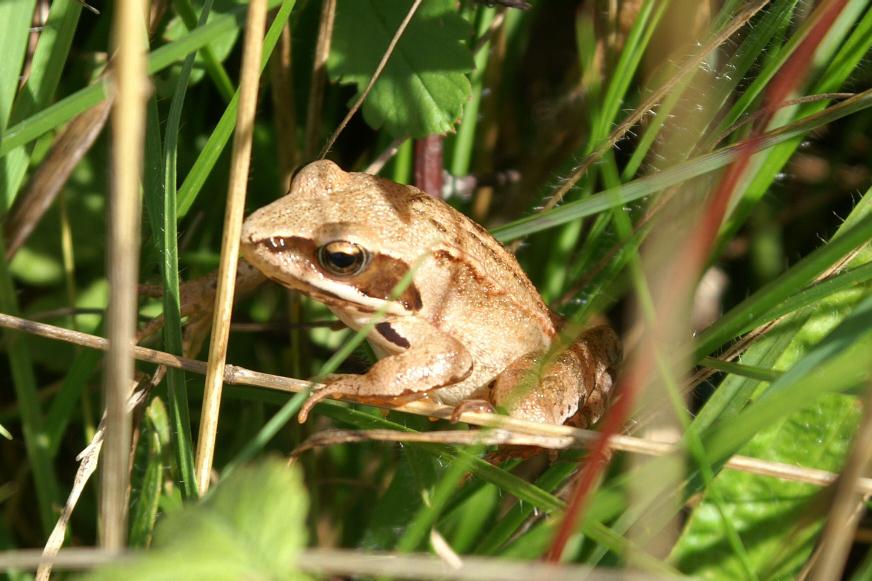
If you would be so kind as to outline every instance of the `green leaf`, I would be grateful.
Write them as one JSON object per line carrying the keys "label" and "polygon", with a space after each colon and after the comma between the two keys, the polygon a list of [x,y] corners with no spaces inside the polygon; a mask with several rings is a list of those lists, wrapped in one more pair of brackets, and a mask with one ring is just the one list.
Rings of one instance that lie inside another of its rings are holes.
{"label": "green leaf", "polygon": [[[471,37],[471,26],[458,14],[454,0],[429,0],[423,3],[409,25],[363,106],[364,119],[375,129],[383,128],[394,136],[410,135],[417,138],[432,134],[444,134],[452,129],[471,93],[471,85],[467,75],[473,68],[473,56],[464,43]],[[328,62],[328,70],[332,79],[357,85],[359,95],[367,85],[394,34],[411,6],[411,1],[342,0],[338,2],[331,53]]]}
{"label": "green leaf", "polygon": [[99,570],[86,577],[93,580],[122,578],[134,580],[159,579],[309,579],[294,569],[294,561],[306,543],[305,519],[308,500],[299,470],[278,459],[271,460],[240,468],[216,486],[204,501],[171,514],[157,527],[154,550],[129,563]]}

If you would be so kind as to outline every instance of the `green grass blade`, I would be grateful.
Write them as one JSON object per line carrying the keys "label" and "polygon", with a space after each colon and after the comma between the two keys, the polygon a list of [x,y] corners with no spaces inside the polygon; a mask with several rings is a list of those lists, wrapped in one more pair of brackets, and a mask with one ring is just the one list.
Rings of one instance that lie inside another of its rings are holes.
{"label": "green grass blade", "polygon": [[[162,160],[163,179],[150,198],[153,208],[149,215],[154,215],[157,223],[152,231],[160,233],[162,256],[160,267],[163,280],[163,309],[164,319],[163,336],[165,348],[169,353],[182,354],[182,340],[179,283],[177,216],[177,163],[179,131],[185,97],[196,54],[192,51],[185,59],[171,102],[167,121]],[[173,427],[175,456],[178,464],[183,498],[194,498],[198,493],[194,469],[194,453],[185,375],[182,370],[169,369],[167,373],[168,398]],[[213,1],[207,0],[202,9],[198,26],[205,25]],[[151,132],[159,144],[159,127]]]}
{"label": "green grass blade", "polygon": [[[65,377],[57,394],[53,399],[47,413],[45,422],[48,444],[48,449],[51,456],[55,458],[68,426],[76,410],[76,406],[88,385],[88,381],[100,364],[101,352],[96,350],[82,349],[76,356]],[[104,328],[101,323],[96,334],[101,335]]]}
{"label": "green grass blade", "polygon": [[[872,263],[867,263],[845,271],[833,277],[812,285],[797,293],[790,296],[771,310],[760,320],[754,323],[767,322],[801,309],[812,306],[822,299],[835,293],[851,288],[868,285],[872,279]],[[740,332],[744,332],[751,329],[747,328]]]}
{"label": "green grass blade", "polygon": [[131,494],[131,509],[129,543],[131,547],[145,547],[149,545],[157,518],[159,503],[164,481],[163,454],[165,439],[171,431],[169,419],[165,408],[160,398],[153,398],[147,409],[144,418],[142,432],[135,462]]}
{"label": "green grass blade", "polygon": [[[676,165],[661,172],[640,178],[616,188],[611,188],[582,200],[567,203],[552,210],[523,218],[493,230],[493,235],[499,240],[504,242],[545,230],[637,200],[688,180],[724,167],[733,160],[740,146],[730,146]],[[790,125],[765,134],[760,143],[762,150],[790,140],[835,120],[872,107],[872,91],[867,91],[851,99],[829,108],[819,114],[805,118]]]}
{"label": "green grass blade", "polygon": [[872,296],[869,296],[824,340],[767,389],[764,395],[752,404],[727,425],[719,424],[704,439],[710,457],[723,460],[733,453],[756,433],[813,401],[819,394],[843,392],[861,385],[870,379],[868,354],[872,348]]}
{"label": "green grass blade", "polygon": [[[454,145],[451,157],[450,171],[453,176],[463,176],[469,173],[475,145],[476,131],[480,123],[479,117],[485,73],[490,53],[490,42],[474,55],[475,66],[471,78],[471,96],[464,108],[464,113],[454,139]],[[481,8],[477,30],[477,38],[481,37],[488,29],[495,15],[495,8]]]}
{"label": "green grass blade", "polygon": [[[104,100],[107,94],[107,86],[104,80],[82,89],[11,127],[3,135],[3,139],[0,143],[0,156],[4,156],[10,151],[29,142],[69,121],[74,117]],[[234,27],[239,27],[244,20],[245,7],[241,7],[231,12],[217,17],[211,22],[178,40],[161,47],[150,53],[148,61],[148,73],[152,75],[179,61],[192,51],[197,50]],[[281,0],[268,0],[271,9],[279,4]]]}
{"label": "green grass blade", "polygon": [[[29,350],[21,334],[5,330],[3,334],[12,376],[12,381],[21,415],[21,427],[36,490],[39,510],[39,519],[44,533],[50,531],[54,523],[54,508],[58,501],[58,486],[48,447],[42,410],[38,397],[36,381]],[[0,134],[4,134],[12,111],[13,101],[19,86],[19,77],[27,43],[35,0],[12,0],[0,3],[0,48],[4,57],[0,62]],[[18,308],[13,282],[6,261],[2,260],[0,267],[0,308],[4,313],[17,314]],[[2,243],[0,243],[0,254],[5,254]],[[9,197],[4,190],[3,195]]]}
{"label": "green grass blade", "polygon": [[771,382],[776,380],[781,377],[781,373],[772,369],[742,364],[716,359],[709,357],[703,357],[700,363],[702,366],[738,376],[767,382]]}
{"label": "green grass blade", "polygon": [[[235,91],[233,84],[222,63],[217,59],[209,45],[206,45],[199,50],[206,71],[212,79],[215,86],[225,102],[229,102]],[[198,22],[194,9],[189,0],[173,0],[173,6],[187,28],[192,31],[199,27],[204,25],[206,21],[202,19]]]}
{"label": "green grass blade", "polygon": [[396,550],[400,552],[410,552],[419,548],[434,524],[441,514],[449,499],[479,453],[473,448],[453,461],[434,487],[432,493],[429,497],[429,504],[422,504],[420,509],[409,524],[396,546]]}
{"label": "green grass blade", "polygon": [[19,76],[21,72],[35,4],[35,0],[6,0],[0,3],[0,22],[3,28],[0,37],[0,53],[4,58],[0,60],[0,133],[6,128],[19,85]]}
{"label": "green grass blade", "polygon": [[604,96],[600,114],[596,120],[587,149],[586,153],[593,151],[601,141],[607,138],[611,127],[624,104],[629,86],[639,67],[646,48],[670,2],[666,1],[645,0],[640,8],[638,14],[634,19],[615,69],[611,74],[609,83]]}
{"label": "green grass blade", "polygon": [[[46,23],[42,31],[32,60],[30,76],[15,101],[11,117],[12,124],[25,119],[34,112],[48,106],[56,91],[72,42],[82,8],[81,4],[75,0],[60,0],[52,3]],[[29,149],[22,147],[11,151],[0,163],[4,166],[1,172],[3,181],[0,185],[4,202],[9,205],[13,202],[24,178],[29,162]]]}
{"label": "green grass blade", "polygon": [[[867,9],[854,30],[837,52],[830,62],[821,80],[816,87],[816,92],[823,93],[835,91],[843,84],[856,69],[858,65],[872,47],[872,10]],[[868,8],[869,1],[863,1],[860,5],[864,8]]]}
{"label": "green grass blade", "polygon": [[[58,484],[48,445],[48,440],[29,348],[25,342],[25,338],[21,333],[5,330],[3,334],[6,351],[8,355],[14,390],[21,417],[20,421],[29,463],[36,490],[39,509],[39,518],[43,532],[47,534],[53,528],[55,517],[55,508],[58,504]],[[0,258],[0,312],[15,315],[19,312],[13,284],[6,261]],[[0,256],[3,256],[3,245],[0,241]]]}
{"label": "green grass blade", "polygon": [[[197,158],[179,190],[178,213],[180,218],[185,216],[195,200],[229,140],[235,124],[239,95],[238,90],[234,95]],[[284,26],[296,1],[294,0],[284,0],[266,34],[264,40],[260,71],[262,73],[267,64]]]}
{"label": "green grass blade", "polygon": [[[793,295],[796,291],[808,285],[821,273],[834,264],[852,250],[872,239],[872,214],[867,214],[849,229],[836,237],[829,243],[812,252],[780,277],[765,286],[740,304],[698,336],[695,359],[708,355],[744,330],[759,323],[763,315]],[[867,207],[872,199],[868,194],[865,199]]]}

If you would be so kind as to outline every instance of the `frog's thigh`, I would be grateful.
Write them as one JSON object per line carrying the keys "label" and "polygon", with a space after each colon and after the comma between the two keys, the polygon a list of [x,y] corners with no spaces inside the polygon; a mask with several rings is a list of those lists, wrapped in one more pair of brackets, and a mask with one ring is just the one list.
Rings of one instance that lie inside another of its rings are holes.
{"label": "frog's thigh", "polygon": [[466,378],[472,372],[473,362],[471,355],[459,341],[445,334],[425,321],[412,319],[389,320],[388,327],[379,324],[376,332],[399,347],[406,347],[404,351],[381,359],[365,374],[345,376],[337,382],[342,385],[330,384],[341,392],[361,396],[392,397],[428,391],[456,383]]}
{"label": "frog's thigh", "polygon": [[497,377],[491,389],[490,395],[492,403],[499,408],[505,409],[510,416],[535,422],[560,424],[577,412],[579,405],[578,381],[575,376],[576,370],[566,353],[544,370],[539,368],[539,362],[544,353],[540,351],[528,354],[517,359]]}
{"label": "frog's thigh", "polygon": [[596,327],[585,332],[566,350],[544,369],[539,369],[539,361],[545,352],[534,352],[521,357],[511,364],[496,380],[491,389],[491,400],[495,406],[504,408],[511,416],[531,421],[561,424],[571,419],[571,423],[584,427],[593,423],[603,414],[612,387],[614,370],[620,359],[620,345],[614,332],[609,327]]}

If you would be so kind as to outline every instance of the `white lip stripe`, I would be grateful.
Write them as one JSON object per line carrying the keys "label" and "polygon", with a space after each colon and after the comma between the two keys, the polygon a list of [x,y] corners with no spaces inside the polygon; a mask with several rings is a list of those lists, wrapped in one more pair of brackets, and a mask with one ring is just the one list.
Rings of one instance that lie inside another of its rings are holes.
{"label": "white lip stripe", "polygon": [[388,301],[381,299],[370,297],[353,288],[346,285],[336,284],[329,279],[325,279],[308,282],[311,286],[340,298],[351,303],[356,304],[378,310],[388,305],[386,312],[388,314],[404,316],[412,314],[399,301]]}

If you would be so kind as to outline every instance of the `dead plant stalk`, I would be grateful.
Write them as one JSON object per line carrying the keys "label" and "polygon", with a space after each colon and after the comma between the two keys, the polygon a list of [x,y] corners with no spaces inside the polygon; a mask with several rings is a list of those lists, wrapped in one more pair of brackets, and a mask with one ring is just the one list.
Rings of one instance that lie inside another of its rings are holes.
{"label": "dead plant stalk", "polygon": [[133,346],[136,329],[136,319],[140,216],[139,177],[141,173],[147,87],[145,21],[147,4],[142,0],[130,0],[118,4],[113,25],[117,52],[113,75],[117,97],[112,112],[112,191],[109,215],[109,235],[107,259],[110,294],[108,321],[109,348],[104,379],[107,437],[103,457],[100,516],[102,528],[101,546],[107,550],[119,550],[124,547],[126,538],[127,504],[131,426],[126,404],[134,372]]}
{"label": "dead plant stalk", "polygon": [[232,153],[228,191],[228,199],[225,214],[218,283],[215,303],[202,410],[198,440],[195,471],[200,493],[204,494],[208,490],[213,460],[221,397],[237,266],[239,258],[239,245],[246,195],[259,81],[259,71],[267,9],[267,0],[252,0],[249,6],[245,32],[240,84],[240,99]]}

